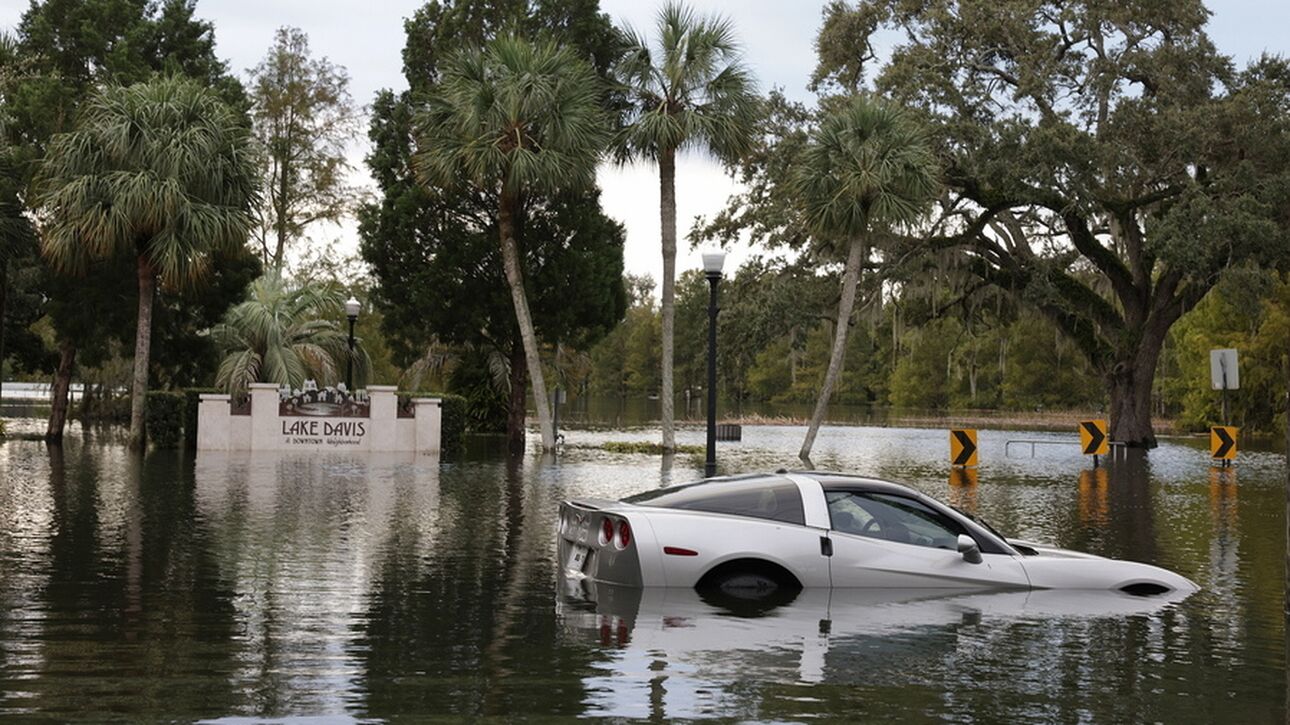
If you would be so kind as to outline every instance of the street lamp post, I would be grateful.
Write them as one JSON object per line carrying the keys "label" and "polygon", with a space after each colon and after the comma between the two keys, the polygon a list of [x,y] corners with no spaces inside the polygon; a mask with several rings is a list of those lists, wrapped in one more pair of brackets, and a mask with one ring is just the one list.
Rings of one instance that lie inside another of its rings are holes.
{"label": "street lamp post", "polygon": [[345,303],[345,311],[349,322],[348,345],[348,355],[346,377],[346,393],[351,396],[354,394],[353,387],[353,363],[355,342],[354,335],[354,328],[360,309],[360,304],[358,300],[351,296]]}
{"label": "street lamp post", "polygon": [[716,428],[717,376],[716,359],[718,300],[718,285],[722,277],[722,270],[725,254],[722,250],[702,254],[705,276],[710,285],[708,347],[707,386],[707,431],[705,477],[713,477],[716,472]]}

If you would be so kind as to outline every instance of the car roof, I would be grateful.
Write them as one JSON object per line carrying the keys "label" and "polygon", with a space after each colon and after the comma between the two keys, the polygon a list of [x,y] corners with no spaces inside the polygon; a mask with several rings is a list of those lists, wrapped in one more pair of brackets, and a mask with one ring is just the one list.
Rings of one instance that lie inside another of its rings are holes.
{"label": "car roof", "polygon": [[785,474],[799,475],[815,480],[826,490],[845,490],[887,493],[901,495],[921,495],[917,490],[904,485],[870,477],[827,471],[781,469],[773,472],[749,473],[703,479],[675,484],[661,490],[675,490],[683,488],[695,488],[711,484],[742,482],[766,485],[782,484],[786,483]]}
{"label": "car roof", "polygon": [[820,483],[825,490],[841,490],[886,493],[901,495],[922,495],[918,491],[908,486],[886,480],[863,476],[826,471],[791,471],[791,473],[811,478]]}
{"label": "car roof", "polygon": [[685,481],[669,485],[665,487],[637,493],[619,500],[624,503],[637,503],[630,500],[648,494],[660,494],[679,491],[685,489],[700,489],[710,486],[719,486],[723,484],[740,483],[750,484],[750,487],[778,485],[792,485],[781,473],[746,473],[734,475],[708,478],[695,481]]}

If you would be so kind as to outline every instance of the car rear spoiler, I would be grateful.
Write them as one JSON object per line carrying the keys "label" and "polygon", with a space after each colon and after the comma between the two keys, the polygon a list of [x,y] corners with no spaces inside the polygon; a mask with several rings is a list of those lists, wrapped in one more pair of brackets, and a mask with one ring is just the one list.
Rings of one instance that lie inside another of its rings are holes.
{"label": "car rear spoiler", "polygon": [[575,499],[565,500],[564,504],[573,507],[590,511],[600,511],[614,506],[618,502],[607,499],[587,499],[579,500]]}

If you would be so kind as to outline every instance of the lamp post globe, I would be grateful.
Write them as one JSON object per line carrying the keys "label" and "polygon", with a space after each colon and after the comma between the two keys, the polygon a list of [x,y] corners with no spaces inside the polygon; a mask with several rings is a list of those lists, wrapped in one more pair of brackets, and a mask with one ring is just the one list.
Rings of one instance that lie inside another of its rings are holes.
{"label": "lamp post globe", "polygon": [[347,394],[353,396],[353,363],[355,342],[354,329],[361,307],[357,299],[352,296],[344,303],[345,311],[349,323],[348,332],[348,353],[345,386]]}
{"label": "lamp post globe", "polygon": [[708,344],[707,385],[707,416],[705,477],[715,476],[716,471],[716,429],[717,379],[716,359],[718,300],[718,286],[721,279],[725,255],[723,250],[702,253],[705,276],[710,286]]}

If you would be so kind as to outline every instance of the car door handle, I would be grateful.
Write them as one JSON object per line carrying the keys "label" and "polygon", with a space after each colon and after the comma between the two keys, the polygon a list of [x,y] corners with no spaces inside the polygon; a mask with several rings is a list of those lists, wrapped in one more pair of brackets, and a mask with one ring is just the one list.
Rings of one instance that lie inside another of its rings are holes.
{"label": "car door handle", "polygon": [[831,539],[826,536],[820,536],[820,548],[822,556],[831,557],[833,554],[833,548]]}

